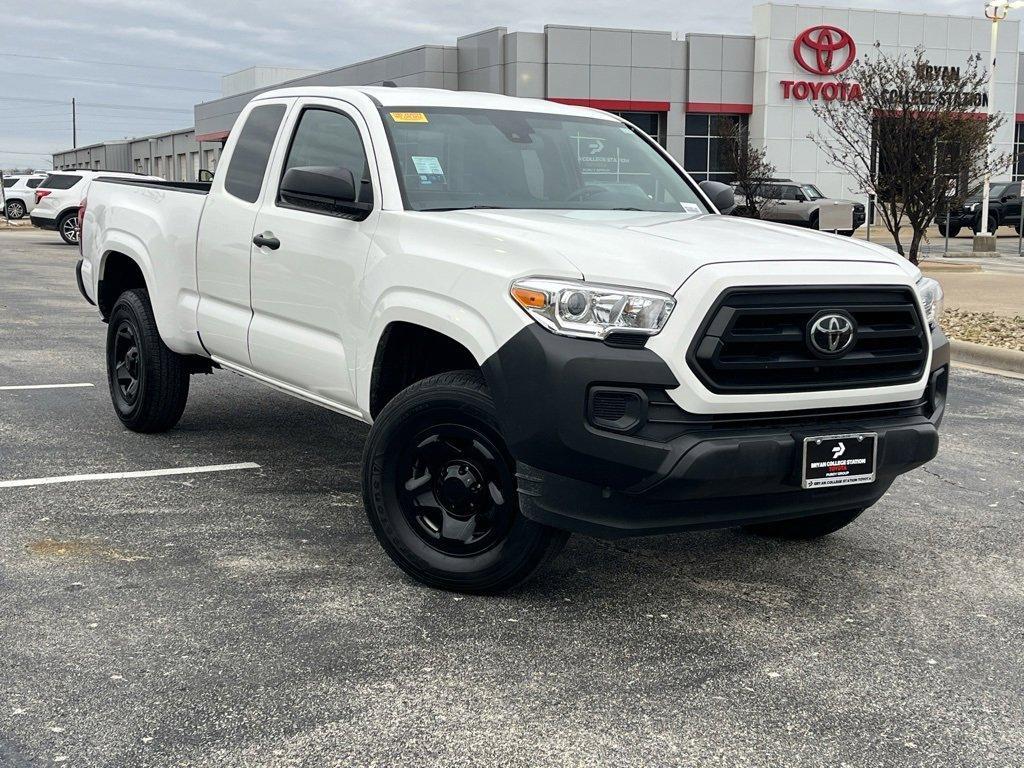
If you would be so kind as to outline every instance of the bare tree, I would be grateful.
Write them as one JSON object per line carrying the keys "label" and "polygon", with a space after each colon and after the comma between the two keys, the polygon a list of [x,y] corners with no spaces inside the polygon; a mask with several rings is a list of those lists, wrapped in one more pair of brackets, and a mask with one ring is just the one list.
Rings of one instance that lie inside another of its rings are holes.
{"label": "bare tree", "polygon": [[[980,55],[971,56],[964,67],[930,65],[920,47],[911,55],[886,56],[877,45],[870,57],[861,57],[838,78],[841,90],[852,98],[818,102],[813,109],[823,128],[810,136],[836,169],[852,177],[859,190],[873,195],[884,225],[893,236],[898,252],[915,264],[925,232],[938,213],[979,186],[986,174],[996,175],[1009,167],[1010,155],[990,153],[990,145],[1005,119],[998,115],[989,120],[985,113],[988,76],[982,69]],[[906,249],[899,232],[904,223],[913,231]]]}
{"label": "bare tree", "polygon": [[763,147],[757,147],[750,143],[749,128],[743,123],[720,120],[717,131],[720,141],[720,159],[724,168],[732,174],[736,192],[744,199],[737,207],[736,214],[761,219],[776,202],[770,195],[770,189],[776,170],[775,166],[767,160],[767,150]]}

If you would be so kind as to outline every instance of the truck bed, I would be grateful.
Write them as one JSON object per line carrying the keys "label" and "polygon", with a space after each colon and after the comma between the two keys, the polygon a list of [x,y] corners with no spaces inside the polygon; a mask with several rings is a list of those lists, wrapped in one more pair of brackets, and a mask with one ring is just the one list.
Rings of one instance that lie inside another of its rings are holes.
{"label": "truck bed", "polygon": [[181,182],[146,179],[136,179],[120,177],[101,177],[96,178],[93,183],[98,182],[163,189],[205,195],[209,193],[212,182]]}

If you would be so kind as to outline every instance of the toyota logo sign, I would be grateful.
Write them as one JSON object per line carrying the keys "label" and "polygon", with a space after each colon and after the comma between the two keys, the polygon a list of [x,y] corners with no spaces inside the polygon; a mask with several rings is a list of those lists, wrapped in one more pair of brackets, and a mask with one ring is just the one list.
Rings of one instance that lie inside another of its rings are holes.
{"label": "toyota logo sign", "polygon": [[822,312],[816,315],[808,325],[807,340],[811,349],[817,356],[825,358],[838,357],[846,353],[855,343],[857,335],[855,322],[849,314],[841,310],[829,312]]}
{"label": "toyota logo sign", "polygon": [[[856,45],[849,33],[837,27],[829,25],[818,25],[805,30],[796,37],[793,47],[794,58],[806,71],[819,75],[836,75],[844,71],[852,65],[856,57]],[[805,54],[811,54],[810,63]]]}

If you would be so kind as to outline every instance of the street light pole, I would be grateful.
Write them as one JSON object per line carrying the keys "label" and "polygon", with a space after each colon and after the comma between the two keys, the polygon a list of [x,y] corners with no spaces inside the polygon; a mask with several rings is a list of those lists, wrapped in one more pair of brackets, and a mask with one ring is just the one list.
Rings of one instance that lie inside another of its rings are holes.
{"label": "street light pole", "polygon": [[[991,124],[994,113],[998,27],[999,21],[1006,17],[1008,3],[1002,2],[990,2],[985,9],[986,17],[992,21],[990,47],[987,118]],[[987,159],[984,180],[981,219],[981,236],[989,236],[990,178],[991,157],[993,148],[990,141],[987,151]]]}
{"label": "street light pole", "polygon": [[[999,22],[1007,17],[1008,10],[1024,6],[1024,0],[989,0],[985,7],[985,15],[992,23],[990,46],[987,118],[990,124],[995,112],[995,97],[998,30]],[[990,140],[986,155],[986,166],[984,178],[980,228],[982,232],[976,237],[973,249],[975,253],[996,251],[995,240],[989,230],[990,188],[991,179],[990,175],[991,159],[994,148]],[[979,238],[987,239],[979,243]]]}

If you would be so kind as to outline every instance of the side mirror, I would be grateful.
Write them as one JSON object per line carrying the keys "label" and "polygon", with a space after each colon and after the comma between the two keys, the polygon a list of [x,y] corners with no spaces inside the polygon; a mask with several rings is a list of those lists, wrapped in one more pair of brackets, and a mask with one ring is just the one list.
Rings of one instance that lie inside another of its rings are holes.
{"label": "side mirror", "polygon": [[208,183],[213,181],[214,177],[214,172],[207,169],[200,169],[197,177],[199,182],[204,182]]}
{"label": "side mirror", "polygon": [[354,203],[356,198],[354,179],[351,170],[341,167],[312,166],[308,167],[294,167],[287,170],[280,184],[280,192],[282,196],[292,196],[302,198],[318,198],[321,202],[342,203]]}
{"label": "side mirror", "polygon": [[702,191],[722,214],[729,214],[736,204],[735,193],[732,187],[724,183],[712,181],[704,181],[699,184]]}
{"label": "side mirror", "polygon": [[[286,171],[280,184],[279,199],[288,205],[330,214],[351,216],[359,220],[366,217],[373,208],[372,200],[357,202],[357,189],[353,172],[347,168],[326,166],[292,167]],[[370,191],[368,185],[366,191]]]}

